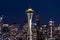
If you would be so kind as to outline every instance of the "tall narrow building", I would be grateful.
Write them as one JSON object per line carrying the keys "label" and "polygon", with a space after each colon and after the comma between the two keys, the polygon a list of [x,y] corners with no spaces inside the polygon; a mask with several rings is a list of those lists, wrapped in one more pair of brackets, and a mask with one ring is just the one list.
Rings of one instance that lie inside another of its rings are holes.
{"label": "tall narrow building", "polygon": [[3,20],[2,22],[3,18],[4,17],[0,17],[0,40],[4,40],[3,39],[2,35],[3,37],[3,30],[2,32],[3,28]]}
{"label": "tall narrow building", "polygon": [[54,21],[51,19],[50,18],[49,25],[49,39],[52,40],[53,40],[54,28]]}
{"label": "tall narrow building", "polygon": [[35,26],[37,30],[36,29],[37,33],[37,40],[40,40],[39,37],[40,34],[39,33],[40,21],[40,16],[38,15],[36,15],[36,26]]}
{"label": "tall narrow building", "polygon": [[36,23],[37,25],[36,26],[40,27],[40,16],[38,15],[34,16],[36,17]]}
{"label": "tall narrow building", "polygon": [[3,40],[9,40],[10,37],[9,34],[10,36],[9,31],[9,24],[3,24]]}

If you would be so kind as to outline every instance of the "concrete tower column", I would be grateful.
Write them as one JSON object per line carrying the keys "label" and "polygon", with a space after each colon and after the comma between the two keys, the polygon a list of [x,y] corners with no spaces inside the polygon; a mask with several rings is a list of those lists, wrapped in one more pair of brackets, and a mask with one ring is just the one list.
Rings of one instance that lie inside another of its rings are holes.
{"label": "concrete tower column", "polygon": [[32,40],[32,28],[31,30],[32,24],[32,19],[34,11],[34,10],[31,9],[33,8],[28,8],[28,10],[26,10],[28,19],[28,27],[29,25],[28,31],[29,39],[27,40]]}

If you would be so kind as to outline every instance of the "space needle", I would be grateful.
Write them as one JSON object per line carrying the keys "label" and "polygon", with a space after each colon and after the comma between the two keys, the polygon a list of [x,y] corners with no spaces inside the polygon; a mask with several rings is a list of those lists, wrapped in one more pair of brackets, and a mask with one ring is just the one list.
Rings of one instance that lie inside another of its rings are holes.
{"label": "space needle", "polygon": [[34,12],[35,11],[31,8],[28,8],[26,11],[28,19],[28,31],[29,39],[27,40],[32,40],[32,27],[31,29],[32,25],[32,19]]}

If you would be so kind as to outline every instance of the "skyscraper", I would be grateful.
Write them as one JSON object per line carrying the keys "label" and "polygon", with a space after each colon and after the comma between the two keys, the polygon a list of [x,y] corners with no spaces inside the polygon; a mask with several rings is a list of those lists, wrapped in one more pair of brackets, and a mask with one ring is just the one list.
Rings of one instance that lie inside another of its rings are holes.
{"label": "skyscraper", "polygon": [[35,26],[37,30],[36,29],[37,33],[37,40],[39,40],[39,34],[40,36],[39,32],[40,22],[40,16],[38,15],[35,16],[36,20],[36,26]]}
{"label": "skyscraper", "polygon": [[50,18],[49,25],[49,30],[50,40],[51,40],[55,39],[53,37],[54,28],[53,30],[54,26],[54,21],[51,19]]}
{"label": "skyscraper", "polygon": [[36,17],[36,23],[37,25],[36,26],[40,27],[40,16],[38,15],[34,16]]}
{"label": "skyscraper", "polygon": [[2,22],[3,18],[4,17],[0,17],[0,40],[3,40],[3,20]]}

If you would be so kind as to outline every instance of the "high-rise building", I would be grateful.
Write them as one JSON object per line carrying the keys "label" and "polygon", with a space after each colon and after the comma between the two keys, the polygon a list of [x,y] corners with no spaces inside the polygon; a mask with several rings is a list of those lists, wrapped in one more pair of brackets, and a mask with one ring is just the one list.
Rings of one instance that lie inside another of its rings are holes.
{"label": "high-rise building", "polygon": [[39,34],[40,36],[39,32],[40,22],[40,16],[38,15],[35,16],[36,20],[36,26],[35,26],[37,30],[37,40],[39,40]]}
{"label": "high-rise building", "polygon": [[47,25],[45,24],[43,25],[42,26],[42,33],[45,39],[47,38]]}
{"label": "high-rise building", "polygon": [[13,23],[10,27],[10,40],[17,40],[15,39],[19,38],[20,29],[19,26],[20,28],[19,24]]}
{"label": "high-rise building", "polygon": [[22,28],[23,33],[22,31],[23,35],[22,38],[23,40],[27,40],[28,38],[28,30],[29,26],[28,28],[28,22],[26,21],[24,21],[23,30]]}
{"label": "high-rise building", "polygon": [[9,40],[10,36],[9,31],[10,33],[9,28],[9,24],[3,24],[3,40]]}
{"label": "high-rise building", "polygon": [[32,38],[33,40],[37,40],[37,30],[38,29],[34,28],[32,30]]}
{"label": "high-rise building", "polygon": [[38,15],[36,15],[36,23],[37,25],[36,26],[40,27],[40,16]]}
{"label": "high-rise building", "polygon": [[49,32],[48,30],[49,34],[48,32],[49,36],[49,39],[52,40],[54,39],[53,34],[54,36],[54,21],[51,19],[50,18],[49,25]]}
{"label": "high-rise building", "polygon": [[0,40],[3,40],[3,20],[2,22],[3,18],[4,17],[0,17]]}
{"label": "high-rise building", "polygon": [[57,28],[57,32],[56,30],[57,35],[56,36],[58,37],[55,37],[59,40],[60,40],[60,23],[58,27]]}

